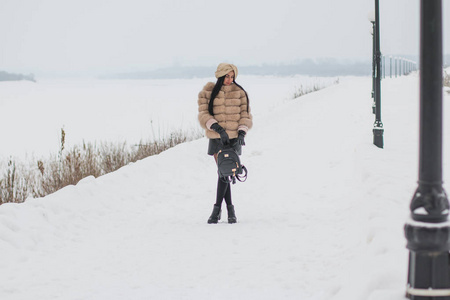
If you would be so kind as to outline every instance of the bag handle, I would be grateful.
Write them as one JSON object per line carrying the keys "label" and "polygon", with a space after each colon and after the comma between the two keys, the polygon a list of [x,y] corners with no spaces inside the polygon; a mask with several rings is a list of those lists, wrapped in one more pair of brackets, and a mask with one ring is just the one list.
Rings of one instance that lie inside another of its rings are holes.
{"label": "bag handle", "polygon": [[241,182],[245,182],[247,179],[248,170],[247,169],[244,165],[242,165],[243,175],[236,175],[236,178]]}

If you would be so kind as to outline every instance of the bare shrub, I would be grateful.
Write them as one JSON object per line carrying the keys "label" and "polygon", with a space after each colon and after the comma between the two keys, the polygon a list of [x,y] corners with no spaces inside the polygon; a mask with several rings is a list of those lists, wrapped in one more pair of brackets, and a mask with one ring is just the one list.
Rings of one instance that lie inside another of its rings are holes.
{"label": "bare shrub", "polygon": [[42,197],[46,195],[50,194],[64,187],[65,186],[61,178],[62,170],[61,170],[59,161],[51,158],[48,162],[39,161],[37,162],[41,175],[35,179],[33,189],[32,189],[34,197]]}
{"label": "bare shrub", "polygon": [[294,92],[292,98],[295,99],[297,98],[313,92],[320,90],[320,88],[316,85],[315,85],[312,87],[304,88],[301,84],[300,87],[296,87]]}
{"label": "bare shrub", "polygon": [[167,138],[163,138],[157,141],[141,142],[135,147],[130,147],[125,143],[101,143],[99,149],[95,144],[83,142],[83,146],[76,146],[66,150],[65,143],[66,132],[61,128],[60,147],[57,155],[52,156],[46,160],[41,159],[27,168],[23,167],[19,173],[13,160],[8,161],[6,171],[0,178],[0,204],[10,202],[24,202],[29,195],[33,197],[43,197],[69,185],[74,185],[84,178],[90,176],[98,177],[116,170],[128,164],[162,152],[181,143],[202,137],[203,133],[199,131],[188,133],[180,131],[171,133]]}
{"label": "bare shrub", "polygon": [[83,146],[81,150],[82,156],[82,166],[81,171],[83,175],[83,177],[92,176],[97,177],[103,175],[103,174],[100,167],[99,168],[100,160],[97,149],[95,145],[96,144],[87,143],[87,144],[83,142]]}
{"label": "bare shrub", "polygon": [[203,136],[203,133],[199,131],[195,131],[190,133],[186,133],[180,130],[170,134],[168,138],[163,138],[157,141],[149,142],[145,143],[141,141],[136,147],[137,147],[132,153],[131,161],[134,162],[149,156],[156,155],[162,152],[179,144],[199,138]]}
{"label": "bare shrub", "polygon": [[100,172],[103,174],[109,173],[115,171],[124,166],[130,162],[130,154],[125,142],[121,144],[102,144],[101,150],[98,154],[100,162]]}
{"label": "bare shrub", "polygon": [[[297,98],[313,92],[315,92],[325,88],[330,85],[321,85],[317,83],[316,83],[311,87],[303,87],[303,85],[300,85],[300,87],[295,87],[295,90],[292,96],[292,99],[296,99]],[[335,84],[339,84],[339,78],[338,78],[332,83]]]}
{"label": "bare shrub", "polygon": [[24,202],[28,196],[28,183],[25,177],[22,176],[17,172],[15,160],[10,159],[7,164],[6,172],[4,173],[0,179],[0,204],[11,202],[17,203]]}
{"label": "bare shrub", "polygon": [[98,169],[95,165],[94,148],[92,145],[83,143],[83,147],[74,146],[71,150],[65,151],[65,133],[64,129],[61,129],[61,141],[60,148],[57,159],[52,158],[46,163],[41,160],[37,161],[37,167],[41,176],[35,179],[35,185],[33,189],[33,195],[36,196],[41,197],[54,192],[68,185],[76,185],[82,178],[92,175],[100,175],[97,171]]}

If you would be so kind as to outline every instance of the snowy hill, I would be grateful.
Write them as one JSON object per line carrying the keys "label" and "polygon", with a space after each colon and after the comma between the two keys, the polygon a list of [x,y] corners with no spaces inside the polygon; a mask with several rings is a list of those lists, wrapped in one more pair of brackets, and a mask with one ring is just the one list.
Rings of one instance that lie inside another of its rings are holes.
{"label": "snowy hill", "polygon": [[[382,81],[382,119],[385,129],[385,150],[372,146],[371,78],[345,78],[339,84],[276,106],[269,112],[255,113],[254,128],[248,134],[242,160],[249,170],[248,181],[231,186],[238,222],[232,225],[223,222],[213,226],[206,223],[214,202],[217,177],[213,159],[206,155],[207,139],[202,139],[183,144],[99,178],[86,178],[76,186],[71,186],[44,198],[29,200],[22,204],[7,204],[0,206],[0,282],[0,298],[9,300],[28,299],[221,299],[402,300],[406,286],[407,252],[403,228],[408,216],[410,199],[416,187],[418,151],[418,75]],[[444,180],[450,173],[450,160],[444,156]],[[445,150],[450,148],[450,132],[445,130]],[[445,105],[445,123],[450,121],[450,107]],[[450,102],[450,95],[445,93],[444,103]]]}

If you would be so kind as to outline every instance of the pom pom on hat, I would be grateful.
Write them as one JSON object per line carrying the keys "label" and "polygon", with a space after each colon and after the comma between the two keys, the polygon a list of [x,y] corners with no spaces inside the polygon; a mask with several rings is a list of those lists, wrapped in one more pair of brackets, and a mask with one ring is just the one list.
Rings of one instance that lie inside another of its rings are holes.
{"label": "pom pom on hat", "polygon": [[218,78],[219,78],[226,75],[227,74],[232,71],[234,71],[235,76],[233,77],[236,79],[238,74],[238,70],[236,66],[232,64],[224,63],[220,63],[222,64],[219,64],[215,73],[215,77]]}

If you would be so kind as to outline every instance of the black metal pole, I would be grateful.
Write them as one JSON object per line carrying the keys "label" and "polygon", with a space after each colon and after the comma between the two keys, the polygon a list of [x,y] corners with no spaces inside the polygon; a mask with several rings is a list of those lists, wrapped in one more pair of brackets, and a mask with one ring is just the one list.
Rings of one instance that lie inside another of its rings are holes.
{"label": "black metal pole", "polygon": [[376,75],[376,46],[375,27],[375,22],[371,22],[372,24],[372,43],[373,41],[372,50],[372,95],[371,95],[373,99],[372,109],[372,113],[375,114],[376,113],[375,108],[376,107],[375,100],[375,95]]}
{"label": "black metal pole", "polygon": [[403,74],[403,59],[402,57],[398,58],[400,59],[399,62],[399,76],[401,77]]}
{"label": "black metal pole", "polygon": [[401,56],[399,59],[399,72],[400,78],[403,74],[402,75],[403,70],[402,68],[403,64],[403,59]]}
{"label": "black metal pole", "polygon": [[[420,58],[421,63],[420,68],[420,120],[419,175],[419,188],[422,192],[422,197],[424,189],[429,193],[433,188],[440,193],[443,191],[442,184],[442,60],[442,21],[441,0],[421,0],[421,35]],[[441,198],[447,204],[437,205],[438,203],[432,207],[438,209],[429,211],[434,216],[449,208],[447,199]],[[448,213],[441,218],[437,218],[437,222],[446,221]]]}
{"label": "black metal pole", "polygon": [[392,56],[390,56],[390,78],[392,78]]}
{"label": "black metal pole", "polygon": [[399,58],[395,57],[395,76],[397,79],[398,69],[398,61],[397,63],[398,59]]}
{"label": "black metal pole", "polygon": [[375,57],[376,61],[376,69],[375,92],[375,106],[376,116],[373,128],[373,144],[380,148],[384,148],[383,136],[384,132],[383,125],[381,119],[381,63],[380,40],[380,33],[379,10],[379,0],[375,0],[375,32],[374,30],[376,51]]}
{"label": "black metal pole", "polygon": [[449,206],[448,198],[442,185],[442,4],[441,0],[421,0],[420,23],[420,130],[419,153],[419,182],[410,205],[411,217],[404,227],[409,253],[408,282],[407,295],[411,300],[450,300],[450,222],[448,222]]}
{"label": "black metal pole", "polygon": [[401,72],[400,73],[402,77],[404,74],[404,60],[402,56],[401,61],[400,68]]}

